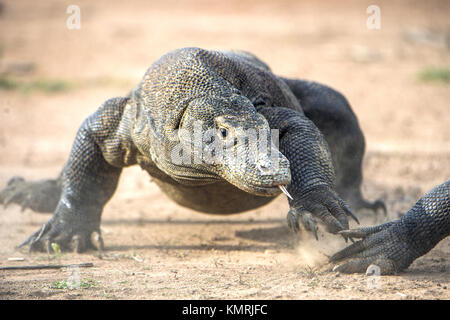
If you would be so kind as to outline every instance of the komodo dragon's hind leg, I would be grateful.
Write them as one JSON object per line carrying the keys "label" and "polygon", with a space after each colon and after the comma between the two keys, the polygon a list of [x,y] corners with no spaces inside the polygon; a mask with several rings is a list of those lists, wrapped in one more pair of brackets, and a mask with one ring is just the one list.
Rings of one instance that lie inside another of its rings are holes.
{"label": "komodo dragon's hind leg", "polygon": [[43,213],[52,213],[55,209],[59,201],[61,193],[61,180],[60,178],[35,181],[25,181],[25,179],[21,177],[13,177],[8,181],[7,185],[0,193],[0,202],[6,207],[10,204],[14,203],[20,205],[22,211],[28,208],[36,212]]}
{"label": "komodo dragon's hind leg", "polygon": [[331,153],[336,175],[336,189],[339,195],[350,204],[354,210],[365,208],[371,209],[376,212],[381,208],[386,216],[386,208],[383,200],[377,200],[373,202],[369,202],[363,198],[361,193],[362,173],[362,162],[365,149],[365,143],[363,134],[359,126],[358,121],[349,104],[345,97],[338,92],[324,85],[318,83],[300,80],[296,80],[284,79],[297,98],[298,98],[306,116],[319,128],[328,144]]}

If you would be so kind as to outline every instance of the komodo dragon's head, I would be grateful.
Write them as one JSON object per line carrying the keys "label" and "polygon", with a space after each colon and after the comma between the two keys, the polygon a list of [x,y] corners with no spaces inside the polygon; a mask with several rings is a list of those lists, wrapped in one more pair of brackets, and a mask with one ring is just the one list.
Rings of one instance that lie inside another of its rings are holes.
{"label": "komodo dragon's head", "polygon": [[149,146],[148,152],[157,167],[177,181],[184,184],[205,184],[220,180],[224,180],[245,191],[256,195],[273,196],[280,193],[280,188],[290,183],[289,161],[274,144],[278,137],[276,131],[271,130],[267,121],[256,109],[251,101],[221,77],[217,77],[207,68],[202,65],[190,55],[187,58],[185,52],[181,60],[179,51],[177,57],[174,52],[162,58],[148,70],[143,82],[137,92],[138,96],[135,100],[141,110],[136,127],[145,128],[134,141],[142,141],[142,133],[145,133],[145,145]]}

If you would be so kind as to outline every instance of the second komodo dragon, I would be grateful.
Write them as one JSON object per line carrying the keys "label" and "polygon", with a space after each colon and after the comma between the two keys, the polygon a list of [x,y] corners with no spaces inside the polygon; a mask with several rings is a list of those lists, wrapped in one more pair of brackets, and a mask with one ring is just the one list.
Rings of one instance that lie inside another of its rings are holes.
{"label": "second komodo dragon", "polygon": [[[206,213],[227,214],[247,211],[268,203],[283,191],[289,196],[288,224],[297,233],[301,224],[317,236],[317,221],[324,223],[328,232],[335,233],[348,228],[348,215],[356,219],[350,208],[386,209],[381,200],[370,203],[362,198],[360,188],[362,180],[361,167],[364,150],[364,138],[355,116],[343,95],[327,86],[313,82],[283,78],[273,74],[267,65],[251,54],[245,52],[223,51],[210,51],[198,48],[183,48],[165,54],[149,68],[140,84],[128,96],[109,99],[93,114],[84,121],[78,131],[68,160],[58,178],[31,182],[18,177],[12,178],[0,195],[0,201],[6,204],[15,203],[38,212],[54,212],[49,221],[27,239],[22,245],[29,245],[31,249],[46,250],[53,241],[59,243],[63,249],[73,249],[80,252],[90,248],[103,246],[100,230],[101,214],[106,203],[113,195],[123,168],[137,164],[149,173],[163,192],[180,205]],[[268,148],[251,153],[249,130],[259,131],[258,140],[267,142]],[[220,161],[207,161],[205,155],[218,156],[211,148],[221,143],[230,152],[224,153]],[[202,136],[200,143],[188,133],[195,132],[196,126],[204,133],[212,131],[216,134]],[[262,135],[272,129],[278,130],[278,141],[274,141],[272,134]],[[181,145],[181,162],[175,159],[174,152]],[[242,157],[230,156],[240,152],[252,156]],[[201,161],[183,161],[194,158]],[[186,150],[194,150],[190,155]]]}

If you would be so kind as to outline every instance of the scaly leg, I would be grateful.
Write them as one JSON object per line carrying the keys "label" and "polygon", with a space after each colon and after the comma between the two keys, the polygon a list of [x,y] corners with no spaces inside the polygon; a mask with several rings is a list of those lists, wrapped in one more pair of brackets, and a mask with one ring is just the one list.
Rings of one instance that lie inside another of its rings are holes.
{"label": "scaly leg", "polygon": [[323,135],[329,146],[336,174],[336,190],[340,196],[348,202],[355,211],[361,208],[367,208],[376,211],[381,208],[386,216],[386,206],[382,200],[377,200],[373,202],[368,201],[363,198],[361,193],[362,175],[362,162],[365,149],[365,143],[363,134],[359,126],[358,121],[347,100],[343,95],[329,87],[315,82],[287,79],[283,79],[288,85],[298,99],[302,107],[306,117],[313,121]]}
{"label": "scaly leg", "polygon": [[[121,119],[126,100],[122,98],[109,100],[95,113],[84,121],[77,134],[68,160],[61,174],[61,195],[51,219],[19,246],[29,245],[31,250],[35,249],[39,250],[46,249],[51,252],[51,243],[56,242],[64,249],[70,248],[80,252],[92,247],[102,248],[103,244],[100,232],[100,223],[103,207],[113,194],[116,188],[122,168],[109,163],[115,160],[124,153],[120,148],[120,140],[115,134]],[[92,239],[94,235],[97,239]]]}
{"label": "scaly leg", "polygon": [[299,221],[308,230],[312,231],[317,239],[316,217],[325,224],[328,232],[335,233],[348,228],[347,215],[357,220],[346,203],[338,195],[335,190],[335,174],[328,146],[321,133],[313,123],[302,114],[292,109],[271,107],[260,107],[256,109],[267,119],[271,128],[279,130],[280,138],[280,150],[290,162],[291,182],[287,187],[288,192],[292,195],[293,199],[289,199],[290,209],[288,216],[288,223],[295,233],[299,230]]}

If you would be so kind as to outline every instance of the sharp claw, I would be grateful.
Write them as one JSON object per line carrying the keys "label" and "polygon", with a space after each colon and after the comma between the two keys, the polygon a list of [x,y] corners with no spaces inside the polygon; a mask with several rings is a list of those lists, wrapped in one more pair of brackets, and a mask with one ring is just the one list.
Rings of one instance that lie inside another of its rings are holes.
{"label": "sharp claw", "polygon": [[21,205],[21,212],[25,211],[25,209],[30,208],[30,206],[32,202],[32,200],[30,194],[28,194],[25,198]]}
{"label": "sharp claw", "polygon": [[380,200],[377,200],[374,205],[375,207],[376,212],[378,209],[382,209],[385,217],[387,216],[387,210],[386,206],[384,202]]}
{"label": "sharp claw", "polygon": [[351,230],[345,230],[339,231],[339,234],[344,235],[348,237],[364,238],[366,235],[367,234],[363,232],[358,230],[359,229],[355,229]]}
{"label": "sharp claw", "polygon": [[358,238],[365,238],[371,235],[372,234],[380,232],[390,227],[394,222],[388,222],[383,224],[375,226],[363,227],[349,230],[345,230],[338,232],[341,234],[345,234],[346,236]]}
{"label": "sharp claw", "polygon": [[73,250],[77,253],[79,253],[83,251],[83,243],[82,238],[78,235],[74,235],[72,239]]}
{"label": "sharp claw", "polygon": [[24,246],[30,242],[29,238],[28,238],[25,240],[16,247],[19,248],[20,248]]}
{"label": "sharp claw", "polygon": [[49,238],[46,242],[46,244],[47,254],[51,255],[52,254],[56,252],[54,250],[50,239]]}
{"label": "sharp claw", "polygon": [[100,251],[103,251],[104,249],[104,245],[102,237],[100,233],[96,231],[94,231],[91,235],[91,242],[96,249]]}
{"label": "sharp claw", "polygon": [[319,240],[317,230],[317,226],[314,225],[314,228],[311,230],[313,234],[315,237],[316,241],[317,241]]}
{"label": "sharp claw", "polygon": [[288,219],[287,217],[289,227],[294,233],[298,233],[299,228],[298,227],[298,219],[294,210],[295,209],[290,209],[288,213]]}
{"label": "sharp claw", "polygon": [[331,256],[329,259],[331,262],[338,261],[343,259],[348,258],[364,249],[365,249],[365,243],[362,241],[358,241],[345,248]]}
{"label": "sharp claw", "polygon": [[359,225],[360,223],[359,219],[357,218],[355,214],[350,211],[349,210],[350,214],[349,214],[355,222]]}
{"label": "sharp claw", "polygon": [[33,243],[36,242],[38,242],[46,231],[48,230],[49,224],[47,223],[45,224],[41,227],[41,228],[39,233],[35,239],[34,238]]}
{"label": "sharp claw", "polygon": [[23,212],[29,207],[29,203],[26,199],[21,205],[21,212]]}
{"label": "sharp claw", "polygon": [[4,209],[7,209],[8,207],[13,201],[15,195],[12,195],[4,199],[3,205]]}
{"label": "sharp claw", "polygon": [[37,230],[37,231],[27,238],[27,239],[17,246],[17,248],[20,248],[24,246],[29,244],[30,246],[30,253],[32,250],[33,246],[37,244],[40,240],[43,235],[48,229],[49,223],[46,223],[42,225],[42,227]]}
{"label": "sharp claw", "polygon": [[37,232],[36,232],[30,236],[25,240],[16,247],[19,248],[20,248],[32,242],[32,239]]}
{"label": "sharp claw", "polygon": [[8,180],[7,185],[9,186],[15,183],[19,182],[23,182],[26,180],[22,177],[18,176],[14,176],[12,177]]}
{"label": "sharp claw", "polygon": [[358,219],[347,204],[343,202],[342,205],[342,206],[347,214],[358,224],[360,224],[359,220]]}
{"label": "sharp claw", "polygon": [[301,215],[302,221],[302,223],[306,230],[307,230],[311,231],[316,239],[316,240],[320,240],[318,238],[318,234],[317,232],[318,228],[315,223],[312,216],[309,212],[305,212]]}

